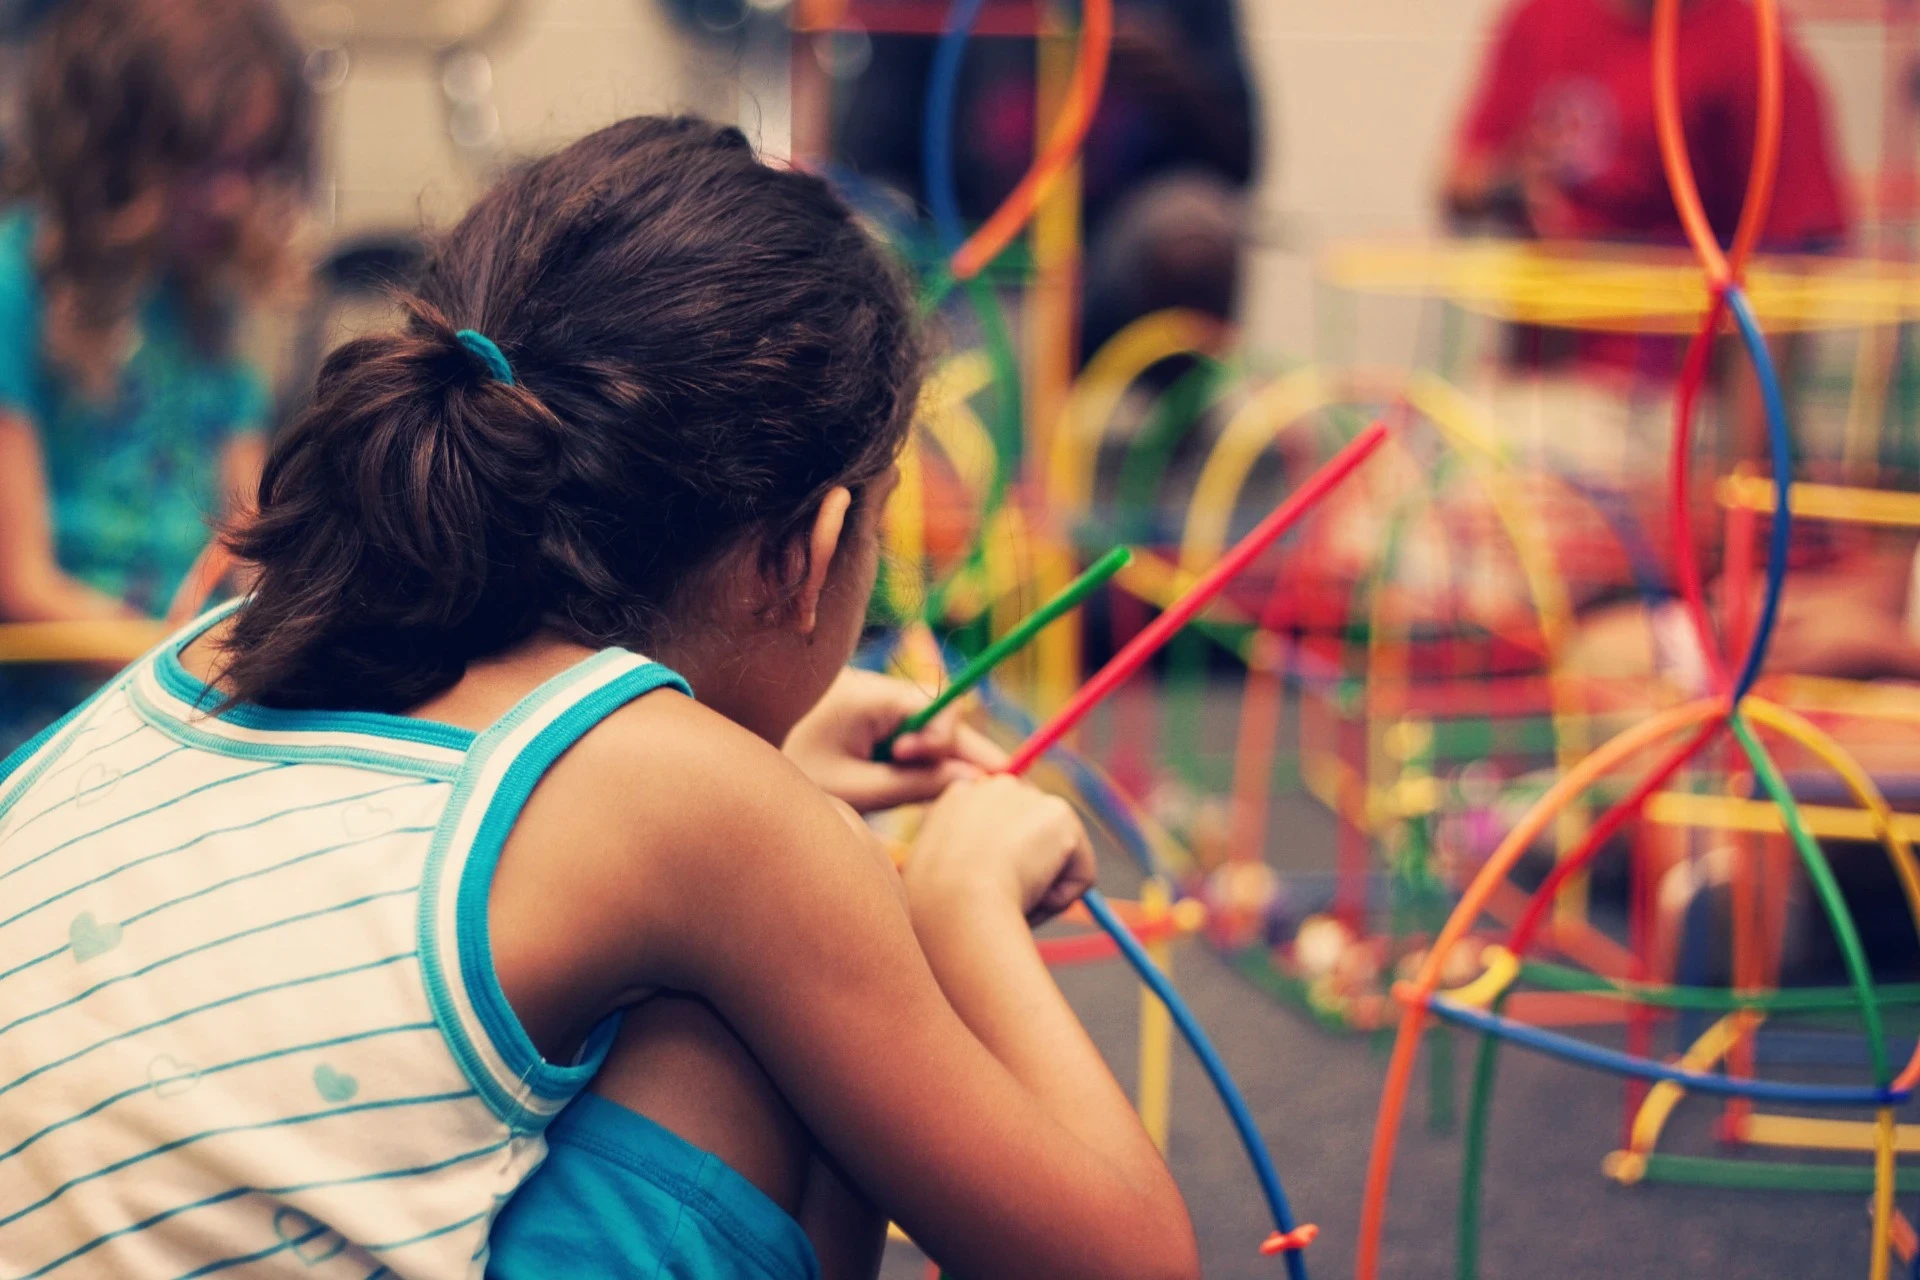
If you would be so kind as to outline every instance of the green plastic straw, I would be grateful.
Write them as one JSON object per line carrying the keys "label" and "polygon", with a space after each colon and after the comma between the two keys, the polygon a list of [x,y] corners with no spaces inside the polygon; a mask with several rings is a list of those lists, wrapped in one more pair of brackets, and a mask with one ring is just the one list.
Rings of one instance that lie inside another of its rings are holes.
{"label": "green plastic straw", "polygon": [[[1753,1190],[1795,1190],[1841,1192],[1864,1194],[1874,1190],[1875,1172],[1870,1165],[1822,1165],[1657,1153],[1648,1153],[1644,1177],[1645,1182],[1696,1185]],[[1920,1170],[1901,1169],[1896,1172],[1896,1190],[1906,1194],[1920,1188]]]}
{"label": "green plastic straw", "polygon": [[1826,857],[1803,823],[1799,807],[1769,754],[1750,730],[1737,708],[1729,717],[1729,725],[1763,787],[1781,813],[1785,825],[1841,949],[1852,984],[1859,997],[1861,1021],[1868,1043],[1875,1086],[1885,1088],[1892,1077],[1886,1053],[1885,1036],[1878,998],[1864,948]]}
{"label": "green plastic straw", "polygon": [[[1473,1073],[1463,1154],[1456,1251],[1456,1280],[1479,1280],[1481,1206],[1487,1135],[1501,1037],[1485,1034],[1478,1045]],[[1510,987],[1496,995],[1490,1011],[1497,1016],[1501,1014],[1512,991]]]}
{"label": "green plastic straw", "polygon": [[[1861,1001],[1858,991],[1850,987],[1791,988],[1743,993],[1726,989],[1615,981],[1564,966],[1530,961],[1522,963],[1520,980],[1559,991],[1582,994],[1664,1008],[1728,1011],[1744,1009],[1777,1012],[1840,1012],[1860,1009]],[[1876,995],[1881,1005],[1920,1004],[1920,984],[1891,984],[1876,987]]]}
{"label": "green plastic straw", "polygon": [[874,749],[875,760],[890,760],[892,744],[899,736],[920,731],[951,703],[978,684],[998,664],[1032,640],[1044,628],[1080,604],[1132,560],[1130,548],[1115,547],[1061,591],[968,663],[955,677],[945,690],[923,709],[909,717]]}

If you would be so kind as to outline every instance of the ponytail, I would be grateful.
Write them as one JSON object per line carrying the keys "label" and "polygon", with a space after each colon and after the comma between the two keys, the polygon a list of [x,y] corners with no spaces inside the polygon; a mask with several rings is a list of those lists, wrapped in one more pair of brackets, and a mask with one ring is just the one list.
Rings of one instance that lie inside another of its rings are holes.
{"label": "ponytail", "polygon": [[366,690],[371,709],[402,711],[454,682],[474,657],[497,651],[531,634],[542,623],[542,600],[533,568],[544,529],[543,511],[557,481],[562,425],[528,390],[501,381],[433,306],[414,300],[406,332],[356,339],[334,353],[320,372],[315,402],[286,430],[262,477],[258,518],[230,533],[229,545],[241,559],[273,567],[274,590],[257,595],[236,619],[223,677],[237,700],[299,706],[332,701],[345,689]]}
{"label": "ponytail", "polygon": [[[455,683],[473,660],[502,651],[544,628],[582,645],[651,646],[678,612],[680,592],[724,551],[757,539],[762,571],[786,581],[798,536],[828,489],[859,486],[887,469],[904,439],[922,371],[913,311],[902,277],[820,178],[761,164],[740,132],[686,117],[624,120],[505,177],[432,247],[400,332],[348,342],[323,365],[314,402],[277,441],[264,473],[256,516],[228,538],[233,551],[256,567],[255,587],[225,640],[225,681],[234,698],[274,706],[407,710]],[[491,343],[499,344],[514,380],[491,368]]]}

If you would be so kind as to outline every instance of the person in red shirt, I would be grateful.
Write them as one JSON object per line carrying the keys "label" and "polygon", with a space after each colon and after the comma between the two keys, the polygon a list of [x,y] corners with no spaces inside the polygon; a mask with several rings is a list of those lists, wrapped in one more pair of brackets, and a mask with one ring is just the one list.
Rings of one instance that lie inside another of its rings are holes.
{"label": "person in red shirt", "polygon": [[[1457,140],[1444,185],[1443,203],[1456,229],[1489,223],[1501,230],[1543,239],[1616,241],[1672,247],[1686,242],[1661,161],[1654,108],[1651,0],[1515,0],[1499,25]],[[1745,195],[1759,104],[1756,18],[1748,0],[1682,0],[1677,56],[1677,82],[1689,155],[1708,220],[1723,245],[1731,240]],[[1851,221],[1821,87],[1789,30],[1782,30],[1782,128],[1777,179],[1760,249],[1780,253],[1828,253],[1845,245]],[[1573,365],[1582,373],[1667,383],[1679,372],[1684,341],[1621,333],[1578,333],[1518,325],[1508,336],[1511,363],[1536,369]],[[1738,381],[1736,417],[1758,429],[1759,409],[1753,388]],[[1776,358],[1784,367],[1796,363],[1793,351],[1776,343]]]}
{"label": "person in red shirt", "polygon": [[[1536,237],[1682,244],[1683,232],[1663,171],[1655,122],[1650,0],[1516,0],[1496,35],[1452,157],[1443,195],[1448,212],[1462,221],[1491,216]],[[1754,144],[1758,91],[1755,15],[1747,0],[1686,0],[1680,20],[1677,77],[1686,139],[1707,217],[1723,243],[1730,240],[1739,216]],[[1788,30],[1782,48],[1783,100],[1779,175],[1761,247],[1777,253],[1837,248],[1847,237],[1849,216],[1830,135],[1824,92]]]}

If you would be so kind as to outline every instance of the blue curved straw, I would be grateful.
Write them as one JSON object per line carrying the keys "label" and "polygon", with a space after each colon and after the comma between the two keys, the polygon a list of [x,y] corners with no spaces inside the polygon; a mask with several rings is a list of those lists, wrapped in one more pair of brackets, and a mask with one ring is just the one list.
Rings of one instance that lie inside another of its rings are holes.
{"label": "blue curved straw", "polygon": [[[1294,1230],[1294,1218],[1270,1154],[1244,1100],[1227,1069],[1186,1003],[1122,922],[1113,913],[1101,892],[1090,888],[1081,899],[1093,919],[1109,935],[1140,978],[1162,1002],[1203,1067],[1229,1115],[1254,1168],[1271,1214],[1282,1233]],[[1308,1280],[1303,1251],[1295,1248],[1284,1255],[1290,1280]]]}
{"label": "blue curved straw", "polygon": [[929,76],[922,140],[923,185],[938,240],[950,258],[965,241],[964,225],[956,191],[953,140],[960,71],[968,43],[986,0],[956,0],[936,50]]}
{"label": "blue curved straw", "polygon": [[1444,1019],[1527,1047],[1574,1064],[1647,1080],[1675,1082],[1694,1092],[1810,1106],[1879,1107],[1903,1105],[1912,1095],[1912,1090],[1894,1090],[1868,1086],[1818,1086],[1779,1081],[1747,1080],[1675,1067],[1592,1044],[1439,998],[1430,998],[1427,1003],[1432,1012]]}
{"label": "blue curved straw", "polygon": [[[1107,933],[1143,981],[1161,1001],[1207,1073],[1241,1138],[1280,1232],[1294,1229],[1294,1220],[1269,1152],[1235,1083],[1187,1005],[1096,889],[1088,891],[1082,899],[1095,922]],[[936,51],[930,74],[923,137],[923,184],[937,236],[950,257],[964,242],[965,232],[955,186],[952,141],[960,71],[966,46],[984,5],[984,0],[956,0]],[[1116,801],[1102,785],[1086,786],[1095,776],[1083,763],[1068,756],[1071,771],[1090,799]],[[1297,1248],[1285,1254],[1290,1280],[1307,1280],[1306,1262]],[[1142,836],[1137,844],[1123,836],[1123,842],[1145,866],[1152,867],[1151,850]],[[1139,835],[1130,819],[1113,825],[1133,838]],[[1120,816],[1121,806],[1113,803],[1102,816]]]}
{"label": "blue curved straw", "polygon": [[1771,448],[1776,498],[1766,569],[1765,591],[1759,620],[1745,664],[1734,685],[1732,696],[1736,706],[1757,679],[1772,635],[1787,568],[1790,528],[1791,443],[1784,400],[1767,344],[1744,293],[1738,286],[1728,286],[1724,295],[1749,356],[1761,388]]}
{"label": "blue curved straw", "polygon": [[[1090,890],[1081,898],[1095,922],[1112,940],[1146,986],[1161,1001],[1202,1066],[1228,1114],[1253,1167],[1278,1230],[1290,1233],[1296,1224],[1268,1148],[1234,1080],[1187,1004],[1097,890]],[[1048,753],[1050,760],[1066,765],[1089,799],[1125,844],[1138,840],[1136,855],[1151,874],[1157,874],[1150,846],[1123,802],[1111,792],[1105,779],[1073,751],[1058,746]],[[1021,728],[1028,718],[991,689],[987,680],[978,689],[990,710]],[[1300,1249],[1286,1253],[1289,1280],[1306,1280],[1305,1262]]]}

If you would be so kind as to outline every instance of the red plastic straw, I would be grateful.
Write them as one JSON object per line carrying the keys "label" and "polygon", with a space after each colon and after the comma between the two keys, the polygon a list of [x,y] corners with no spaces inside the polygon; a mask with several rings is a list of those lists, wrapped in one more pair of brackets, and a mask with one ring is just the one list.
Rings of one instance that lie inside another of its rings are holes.
{"label": "red plastic straw", "polygon": [[1716,291],[1700,327],[1689,345],[1676,391],[1675,415],[1670,472],[1670,533],[1673,545],[1675,576],[1715,691],[1731,688],[1731,678],[1720,642],[1711,625],[1697,562],[1692,522],[1690,469],[1692,430],[1696,400],[1705,381],[1714,340],[1725,312],[1724,295]]}
{"label": "red plastic straw", "polygon": [[1020,775],[1063,737],[1103,699],[1120,686],[1212,600],[1236,576],[1240,574],[1387,439],[1385,421],[1376,422],[1338,452],[1179,598],[1138,634],[1076,693],[1067,705],[1020,746],[1007,766],[1007,772]]}
{"label": "red plastic straw", "polygon": [[1515,956],[1524,957],[1560,888],[1591,861],[1605,842],[1628,821],[1636,817],[1653,794],[1698,753],[1726,725],[1723,717],[1709,719],[1694,735],[1662,761],[1588,831],[1581,843],[1556,865],[1530,899],[1524,913],[1510,931],[1506,946]]}

